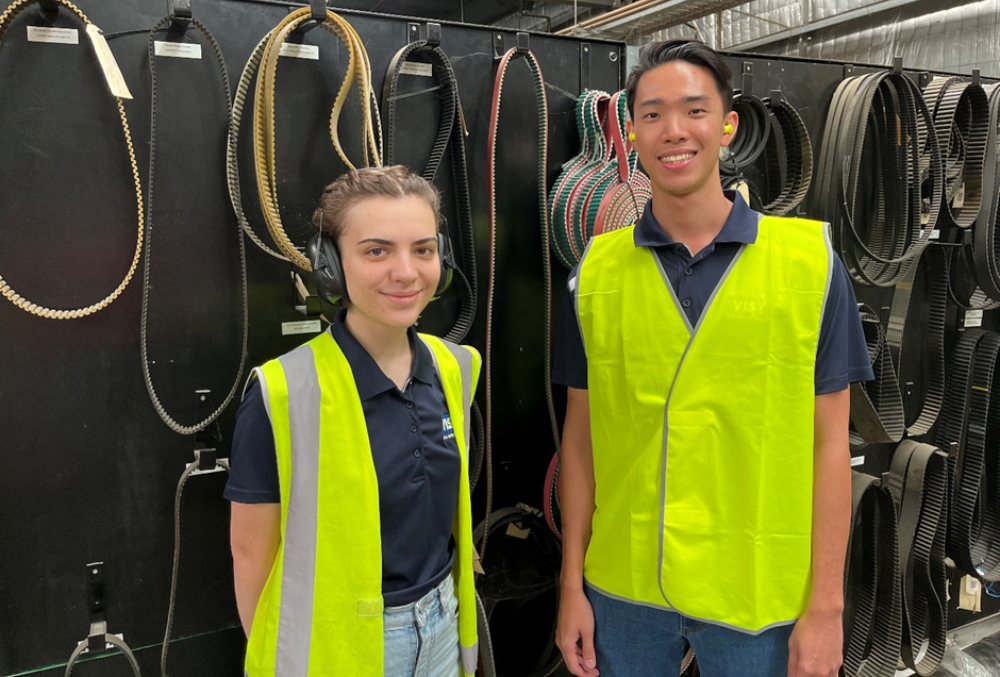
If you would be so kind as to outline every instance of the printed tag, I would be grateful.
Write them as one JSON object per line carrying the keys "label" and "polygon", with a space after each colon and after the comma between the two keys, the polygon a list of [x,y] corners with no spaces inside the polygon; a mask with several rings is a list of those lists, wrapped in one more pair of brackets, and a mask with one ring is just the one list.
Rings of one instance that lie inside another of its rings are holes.
{"label": "printed tag", "polygon": [[984,310],[967,310],[964,316],[963,324],[964,328],[981,327],[982,325]]}
{"label": "printed tag", "polygon": [[202,48],[201,44],[182,43],[162,41],[154,41],[154,52],[156,56],[195,59],[202,59]]}
{"label": "printed tag", "polygon": [[280,48],[279,56],[283,56],[304,59],[319,60],[319,47],[315,45],[310,45],[283,43]]}
{"label": "printed tag", "polygon": [[60,44],[79,44],[79,31],[74,29],[28,26],[27,29],[27,38],[29,42],[49,43]]}
{"label": "printed tag", "polygon": [[958,608],[975,612],[981,611],[981,595],[982,589],[979,582],[976,578],[967,575],[962,578],[960,587]]}
{"label": "printed tag", "polygon": [[850,467],[855,467],[864,464],[865,460],[865,455],[860,456],[852,457],[850,463]]}
{"label": "printed tag", "polygon": [[282,323],[282,335],[292,335],[314,333],[318,333],[322,331],[322,325],[319,319],[310,320],[291,322],[286,322]]}
{"label": "printed tag", "polygon": [[940,237],[940,230],[938,229],[933,229],[929,237],[930,240],[938,240]]}
{"label": "printed tag", "polygon": [[113,54],[101,30],[94,24],[88,24],[86,28],[87,33],[91,40],[96,55],[100,64],[106,80],[113,96],[125,99],[133,99]]}
{"label": "printed tag", "polygon": [[515,523],[510,523],[507,528],[506,534],[523,540],[527,539],[530,533],[530,529],[522,529],[517,527]]}
{"label": "printed tag", "polygon": [[959,187],[954,196],[952,203],[952,208],[960,208],[964,207],[964,202],[966,190],[966,186],[964,181]]}
{"label": "printed tag", "polygon": [[408,61],[403,63],[399,70],[400,74],[410,75],[430,77],[433,76],[433,67],[431,63],[410,62]]}

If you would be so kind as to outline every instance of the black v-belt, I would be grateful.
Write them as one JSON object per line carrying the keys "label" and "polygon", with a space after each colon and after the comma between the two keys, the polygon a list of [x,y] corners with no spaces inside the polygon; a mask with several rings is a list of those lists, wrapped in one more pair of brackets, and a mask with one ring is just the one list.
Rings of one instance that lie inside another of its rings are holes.
{"label": "black v-belt", "polygon": [[396,129],[395,125],[397,102],[414,94],[399,95],[398,88],[403,66],[413,56],[419,54],[428,58],[439,83],[437,87],[419,92],[441,91],[441,115],[435,143],[422,173],[422,177],[433,184],[446,150],[451,149],[451,176],[459,227],[459,238],[462,253],[461,266],[455,272],[462,285],[464,294],[456,323],[443,338],[458,343],[466,336],[474,321],[477,307],[477,276],[470,193],[465,142],[466,130],[457,81],[450,59],[436,41],[418,40],[406,45],[395,54],[388,67],[382,90],[383,162],[387,165],[395,164]]}
{"label": "black v-belt", "polygon": [[[159,22],[149,34],[148,50],[151,84],[151,109],[148,205],[148,216],[146,228],[146,245],[140,342],[141,348],[141,359],[145,383],[154,407],[161,418],[172,430],[183,435],[190,435],[199,432],[215,421],[231,402],[240,386],[247,357],[248,305],[246,254],[242,234],[238,223],[233,233],[240,253],[241,286],[243,303],[242,338],[240,363],[230,390],[217,407],[206,418],[191,425],[183,425],[167,411],[157,394],[149,368],[148,345],[148,317],[150,304],[152,243],[156,148],[157,84],[154,45],[156,34],[178,19],[172,14]],[[184,19],[200,31],[211,46],[221,77],[222,90],[220,98],[226,112],[227,125],[231,135],[233,122],[230,106],[230,87],[228,77],[220,47],[211,32],[199,21],[193,17]]]}
{"label": "black v-belt", "polygon": [[[114,290],[102,300],[87,306],[75,309],[52,309],[39,305],[18,294],[4,278],[0,275],[0,294],[23,310],[38,316],[51,319],[75,319],[87,316],[102,310],[118,298],[129,284],[136,270],[141,257],[143,238],[143,206],[142,189],[129,126],[123,103],[120,98],[115,97],[134,180],[137,201],[138,227],[136,247],[130,267],[124,278]],[[38,2],[38,0],[16,0],[0,14],[0,47],[7,30],[16,16],[28,7]],[[91,24],[88,18],[78,7],[67,0],[52,0],[68,10],[80,19],[85,26]]]}

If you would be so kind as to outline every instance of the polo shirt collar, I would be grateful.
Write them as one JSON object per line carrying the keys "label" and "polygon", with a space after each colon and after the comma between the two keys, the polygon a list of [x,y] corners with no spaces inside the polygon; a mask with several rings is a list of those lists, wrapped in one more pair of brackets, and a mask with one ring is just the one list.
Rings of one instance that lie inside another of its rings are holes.
{"label": "polo shirt collar", "polygon": [[[754,244],[758,233],[759,214],[751,209],[737,191],[727,190],[723,193],[734,204],[722,229],[713,241],[714,244],[725,243]],[[649,200],[634,230],[634,242],[636,247],[657,247],[677,244],[661,228],[652,211],[652,201]]]}
{"label": "polo shirt collar", "polygon": [[[347,311],[343,310],[338,313],[330,329],[332,336],[340,347],[351,367],[361,401],[367,401],[387,391],[396,389],[396,386],[382,370],[374,359],[346,327],[345,319]],[[426,384],[434,384],[435,369],[432,357],[427,347],[418,336],[415,327],[410,327],[406,332],[414,353],[414,357],[409,378],[418,380]]]}

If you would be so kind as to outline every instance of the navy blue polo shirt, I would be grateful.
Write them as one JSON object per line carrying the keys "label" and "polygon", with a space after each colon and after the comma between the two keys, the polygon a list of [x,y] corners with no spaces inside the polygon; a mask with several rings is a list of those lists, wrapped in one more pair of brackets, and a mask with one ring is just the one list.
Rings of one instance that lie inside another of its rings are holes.
{"label": "navy blue polo shirt", "polygon": [[[401,392],[345,326],[343,310],[329,329],[351,367],[364,412],[379,488],[382,545],[383,593],[385,606],[401,606],[417,600],[441,582],[451,571],[454,554],[452,530],[461,472],[460,453],[453,433],[445,434],[444,419],[450,415],[430,351],[412,327],[408,333],[414,356],[410,377]],[[280,490],[273,434],[259,382],[253,380],[238,410],[230,461],[232,470],[223,496],[238,503],[280,503]]]}
{"label": "navy blue polo shirt", "polygon": [[[634,230],[634,245],[653,248],[691,325],[695,326],[718,283],[742,246],[756,243],[760,214],[752,210],[736,191],[724,191],[733,206],[727,221],[712,243],[693,256],[685,244],[675,242],[661,229],[652,212],[652,202],[648,203]],[[835,268],[821,322],[815,372],[815,394],[820,395],[844,390],[853,382],[869,381],[874,378],[854,292],[846,269],[839,257],[834,257]],[[587,389],[587,362],[574,303],[576,269],[571,275],[561,312],[553,365],[553,382],[578,389]]]}

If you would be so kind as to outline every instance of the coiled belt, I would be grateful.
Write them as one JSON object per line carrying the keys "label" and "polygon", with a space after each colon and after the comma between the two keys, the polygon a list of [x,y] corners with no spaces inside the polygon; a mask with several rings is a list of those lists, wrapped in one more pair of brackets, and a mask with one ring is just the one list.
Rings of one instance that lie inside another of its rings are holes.
{"label": "coiled belt", "polygon": [[[234,106],[234,117],[239,120],[251,79],[259,66],[255,93],[254,122],[255,169],[262,210],[269,231],[281,254],[306,272],[311,270],[311,264],[306,256],[291,242],[282,225],[278,204],[275,153],[274,105],[277,67],[281,46],[296,29],[312,19],[310,8],[305,7],[288,15],[264,38],[254,51],[241,77]],[[353,83],[357,84],[363,115],[363,140],[364,164],[380,166],[381,128],[377,104],[371,85],[371,67],[362,41],[351,25],[337,14],[328,10],[325,21],[318,25],[343,41],[349,57],[346,75],[335,100],[330,119],[330,133],[334,148],[343,162],[352,170],[356,167],[347,157],[339,141],[338,120]],[[235,163],[235,141],[231,142],[230,173],[231,194]],[[238,133],[238,126],[234,132],[234,139]]]}
{"label": "coiled belt", "polygon": [[989,119],[983,178],[984,196],[981,209],[973,228],[971,260],[976,282],[985,295],[994,302],[1000,301],[1000,242],[997,237],[998,215],[1000,208],[1000,138],[997,131],[1000,124],[1000,86],[993,85],[988,90]]}
{"label": "coiled belt", "polygon": [[[150,67],[151,97],[150,153],[148,183],[148,216],[146,226],[146,244],[140,333],[141,360],[145,384],[155,409],[163,421],[174,431],[183,435],[190,435],[202,430],[214,421],[228,406],[240,387],[247,356],[248,324],[248,296],[245,246],[239,229],[235,230],[240,256],[240,278],[242,297],[242,337],[240,362],[232,386],[217,408],[204,419],[192,425],[183,425],[167,411],[156,391],[149,368],[148,343],[148,321],[151,291],[153,208],[156,142],[157,87],[154,46],[155,35],[174,21],[174,14],[161,20],[149,33],[148,54]],[[191,17],[186,20],[202,33],[212,48],[221,77],[223,109],[226,113],[227,134],[232,138],[232,117],[230,107],[230,85],[221,49],[211,32],[196,18]]]}
{"label": "coiled belt", "polygon": [[[771,97],[764,98],[762,102],[781,131],[779,144],[779,135],[773,133],[768,136],[764,151],[767,162],[769,188],[773,186],[781,186],[777,195],[763,206],[764,212],[771,215],[783,216],[788,214],[800,204],[805,197],[812,182],[813,166],[813,151],[808,131],[798,111],[781,96],[780,92],[774,92]],[[781,181],[779,157],[783,157],[785,165],[785,180]]]}
{"label": "coiled belt", "polygon": [[[937,138],[932,131],[932,120],[919,88],[899,70],[847,78],[837,87],[827,116],[819,163],[820,172],[816,193],[816,212],[831,222],[835,243],[852,278],[863,285],[892,286],[904,277],[929,240],[936,223],[944,188],[943,171]],[[921,190],[928,190],[930,200],[924,212]],[[921,188],[925,170],[929,186]]]}
{"label": "coiled belt", "polygon": [[[35,315],[51,319],[76,319],[98,312],[109,305],[122,294],[134,275],[141,257],[143,241],[144,215],[142,189],[130,129],[122,100],[115,96],[135,185],[138,220],[136,247],[131,264],[124,278],[112,292],[102,300],[87,306],[75,309],[52,309],[35,303],[17,293],[4,278],[0,275],[0,293],[19,308]],[[0,47],[7,30],[15,17],[28,7],[38,2],[38,0],[16,0],[0,14]],[[84,13],[75,5],[67,0],[54,0],[77,16],[85,26],[91,23]]]}
{"label": "coiled belt", "polygon": [[983,200],[983,175],[990,114],[987,96],[980,85],[967,83],[960,77],[940,77],[934,79],[925,89],[923,97],[933,116],[934,126],[945,166],[945,190],[942,197],[944,218],[948,223],[961,228],[969,228],[978,216]]}
{"label": "coiled belt", "polygon": [[[545,291],[544,374],[545,393],[554,445],[559,449],[559,438],[551,386],[551,345],[552,283],[546,181],[548,138],[548,111],[544,80],[537,59],[531,51],[511,48],[500,59],[495,78],[488,138],[488,157],[487,171],[489,188],[488,199],[490,234],[490,265],[487,313],[485,370],[486,388],[486,426],[487,516],[483,534],[488,533],[488,522],[492,499],[492,320],[496,281],[496,234],[497,230],[496,191],[496,166],[497,144],[503,86],[508,67],[515,58],[523,58],[533,78],[538,117],[537,126],[538,143],[537,162],[537,191],[539,222],[542,238],[542,254]],[[485,561],[486,539],[484,535],[480,553]]]}
{"label": "coiled belt", "polygon": [[870,307],[862,306],[860,312],[870,360],[873,367],[875,379],[869,383],[852,383],[850,395],[851,403],[850,419],[854,429],[851,433],[851,445],[856,448],[869,443],[882,443],[897,442],[902,439],[905,428],[905,417],[897,373],[892,358],[886,333],[877,314]]}
{"label": "coiled belt", "polygon": [[398,86],[402,66],[412,56],[419,53],[429,58],[443,91],[440,123],[435,143],[422,173],[426,180],[434,182],[446,149],[451,148],[452,187],[455,198],[463,263],[455,275],[462,284],[464,296],[455,325],[443,338],[458,343],[467,335],[475,319],[478,299],[476,258],[465,141],[466,131],[457,81],[450,59],[441,47],[424,40],[409,43],[396,53],[390,63],[383,86],[382,96],[384,135],[384,162],[389,165],[395,164],[395,126]]}
{"label": "coiled belt", "polygon": [[845,649],[843,670],[846,677],[881,677],[894,675],[898,659],[901,634],[901,598],[899,582],[899,549],[896,513],[892,497],[882,488],[878,479],[855,471],[852,475],[852,526],[848,543],[844,622]]}
{"label": "coiled belt", "polygon": [[770,134],[770,119],[767,107],[758,97],[741,91],[735,95],[732,102],[732,110],[738,114],[740,123],[724,157],[720,161],[720,171],[724,178],[724,184],[729,182],[725,178],[737,178],[744,169],[752,165],[763,152]]}
{"label": "coiled belt", "polygon": [[888,488],[897,508],[902,616],[901,657],[906,666],[925,677],[933,673],[944,656],[947,631],[947,570],[945,564],[945,550],[947,526],[948,469],[946,455],[934,446],[907,440],[902,442],[894,453],[888,478]]}
{"label": "coiled belt", "polygon": [[948,554],[962,572],[985,581],[1000,581],[1000,453],[1000,388],[994,388],[997,362],[1000,357],[1000,335],[972,328],[961,335],[955,348],[948,383],[947,395],[936,435],[936,443],[943,449],[957,443],[957,453],[951,454],[949,461],[952,477]]}

